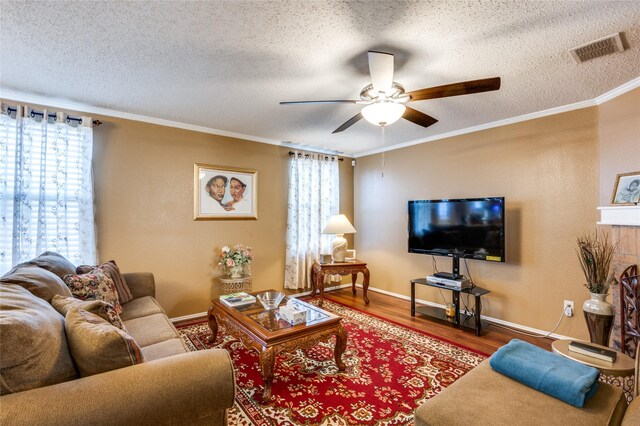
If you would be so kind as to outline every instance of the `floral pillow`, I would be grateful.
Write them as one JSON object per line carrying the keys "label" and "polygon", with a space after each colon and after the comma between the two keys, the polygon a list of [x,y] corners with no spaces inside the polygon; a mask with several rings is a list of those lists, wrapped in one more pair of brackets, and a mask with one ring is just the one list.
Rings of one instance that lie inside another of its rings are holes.
{"label": "floral pillow", "polygon": [[97,266],[81,265],[76,268],[76,274],[82,274],[89,273],[95,269],[99,268],[109,275],[116,287],[120,303],[126,303],[132,300],[133,296],[128,286],[115,261],[111,260],[109,261]]}
{"label": "floral pillow", "polygon": [[98,268],[89,273],[78,275],[69,274],[64,277],[64,281],[74,296],[82,300],[102,300],[112,305],[119,316],[123,311],[122,307],[118,298],[116,287],[112,279],[102,270]]}

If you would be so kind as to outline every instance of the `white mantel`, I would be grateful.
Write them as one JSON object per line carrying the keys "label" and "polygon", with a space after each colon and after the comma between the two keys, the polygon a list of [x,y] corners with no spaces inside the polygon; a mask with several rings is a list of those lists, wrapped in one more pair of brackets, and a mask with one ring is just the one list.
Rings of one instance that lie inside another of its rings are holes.
{"label": "white mantel", "polygon": [[597,224],[608,225],[633,226],[640,226],[640,206],[606,206],[604,207],[598,207],[601,215],[601,219]]}

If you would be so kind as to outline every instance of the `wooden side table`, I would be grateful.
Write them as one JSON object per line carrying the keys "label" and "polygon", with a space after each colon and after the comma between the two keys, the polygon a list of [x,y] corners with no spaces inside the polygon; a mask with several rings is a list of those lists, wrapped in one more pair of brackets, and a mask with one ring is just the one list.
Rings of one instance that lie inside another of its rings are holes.
{"label": "wooden side table", "polygon": [[[611,376],[629,376],[633,374],[635,369],[635,360],[623,353],[617,351],[616,359],[613,363],[602,360],[575,352],[569,351],[568,347],[571,340],[557,340],[552,343],[552,351],[565,357],[586,365],[599,369],[603,374]],[[613,350],[611,348],[587,342],[583,342],[594,346],[609,350]]]}
{"label": "wooden side table", "polygon": [[219,277],[220,287],[219,295],[223,295],[241,292],[246,292],[250,293],[252,290],[252,279],[251,275],[244,275],[238,278],[232,278],[229,276],[224,275]]}
{"label": "wooden side table", "polygon": [[[568,350],[568,347],[571,340],[557,340],[552,343],[552,348],[553,352],[580,363],[599,369],[600,373],[600,381],[622,389],[629,404],[634,398],[634,384],[635,360],[624,353],[617,351],[616,360],[612,363]],[[595,344],[594,343],[584,342],[604,349],[613,350],[612,348]]]}
{"label": "wooden side table", "polygon": [[320,292],[320,299],[319,306],[321,307],[323,303],[324,291],[324,275],[338,274],[342,276],[351,275],[352,279],[352,294],[356,295],[356,284],[358,272],[363,274],[363,299],[367,305],[370,302],[367,296],[367,292],[369,285],[369,271],[366,263],[358,260],[348,262],[338,262],[324,263],[314,262],[311,272],[312,295],[315,295],[318,289]]}

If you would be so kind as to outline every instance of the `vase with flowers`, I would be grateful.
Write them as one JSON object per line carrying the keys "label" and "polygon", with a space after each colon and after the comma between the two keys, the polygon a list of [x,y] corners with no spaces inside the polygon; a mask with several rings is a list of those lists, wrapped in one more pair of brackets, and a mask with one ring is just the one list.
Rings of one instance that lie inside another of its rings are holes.
{"label": "vase with flowers", "polygon": [[616,244],[612,243],[606,234],[597,232],[593,234],[587,233],[577,238],[577,253],[586,281],[585,286],[590,293],[591,298],[583,303],[583,311],[587,324],[591,342],[602,345],[608,346],[614,315],[613,305],[606,301],[610,286],[618,284],[610,269]]}
{"label": "vase with flowers", "polygon": [[244,270],[248,268],[252,260],[252,250],[250,247],[246,247],[242,245],[235,245],[234,247],[224,246],[221,248],[221,252],[218,264],[222,267],[231,278],[239,278]]}

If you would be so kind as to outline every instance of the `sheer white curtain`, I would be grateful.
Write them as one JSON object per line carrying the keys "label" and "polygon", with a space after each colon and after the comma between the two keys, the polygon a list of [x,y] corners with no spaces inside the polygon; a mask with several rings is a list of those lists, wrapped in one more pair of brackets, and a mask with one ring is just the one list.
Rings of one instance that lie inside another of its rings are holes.
{"label": "sheer white curtain", "polygon": [[291,157],[289,180],[288,213],[286,241],[285,289],[301,289],[310,287],[310,269],[314,261],[318,259],[321,253],[330,253],[331,240],[334,236],[321,234],[323,228],[331,216],[339,212],[339,171],[337,158],[320,154],[304,154]]}
{"label": "sheer white curtain", "polygon": [[93,143],[92,119],[88,117],[82,117],[82,123],[68,119],[64,113],[56,113],[54,118],[49,118],[49,112],[45,110],[39,114],[27,107],[2,104],[0,112],[0,275],[18,263],[28,260],[46,251],[58,252],[76,264],[96,264],[96,246],[93,201],[92,153]]}

